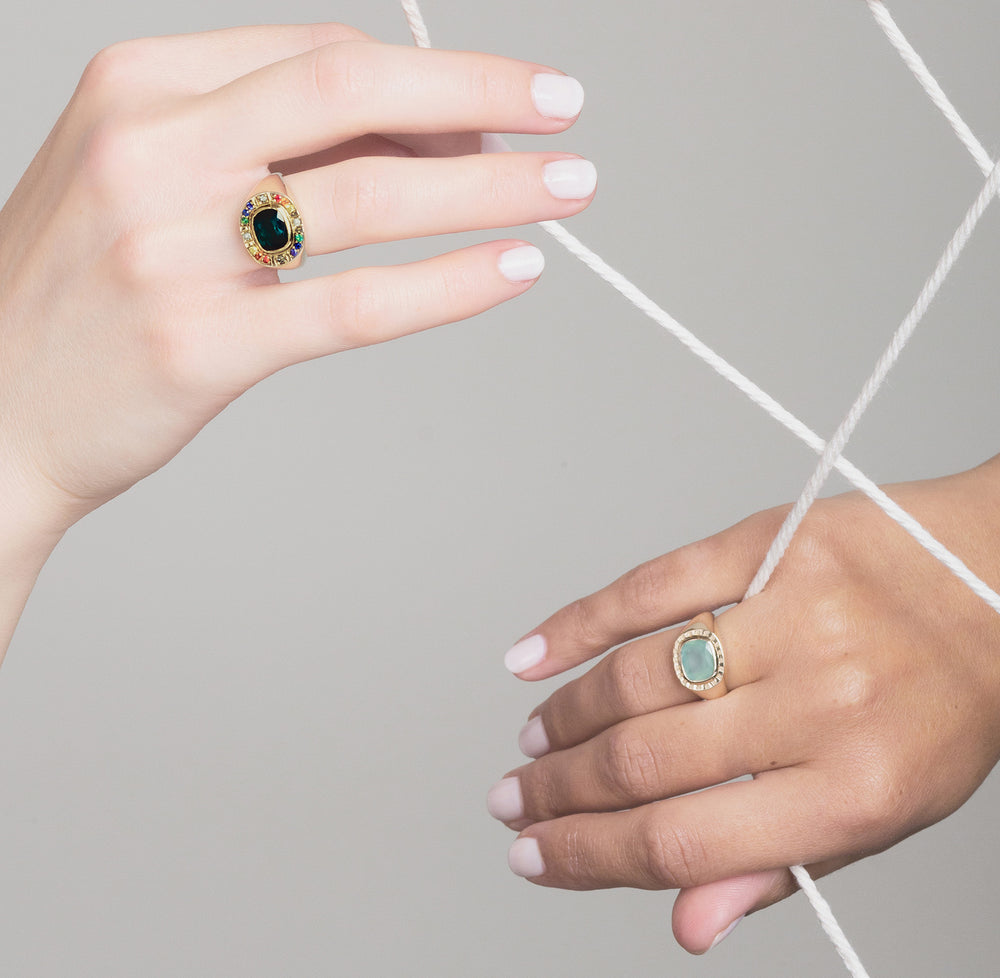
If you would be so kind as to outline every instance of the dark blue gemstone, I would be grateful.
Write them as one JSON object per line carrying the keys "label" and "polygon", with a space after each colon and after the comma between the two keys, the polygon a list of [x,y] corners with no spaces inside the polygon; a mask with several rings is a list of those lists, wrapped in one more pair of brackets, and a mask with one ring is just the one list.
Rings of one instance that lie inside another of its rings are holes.
{"label": "dark blue gemstone", "polygon": [[253,227],[254,235],[261,247],[268,252],[276,252],[286,247],[289,241],[289,229],[282,215],[278,210],[271,208],[266,208],[259,211],[253,218]]}

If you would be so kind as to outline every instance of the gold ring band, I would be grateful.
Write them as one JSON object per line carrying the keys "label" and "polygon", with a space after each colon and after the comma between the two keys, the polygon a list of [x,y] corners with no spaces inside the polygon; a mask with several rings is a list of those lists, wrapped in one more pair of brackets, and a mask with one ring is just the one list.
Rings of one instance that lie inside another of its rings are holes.
{"label": "gold ring band", "polygon": [[297,267],[303,257],[304,241],[305,236],[301,217],[295,204],[289,196],[280,175],[271,174],[260,183],[251,197],[244,202],[240,217],[240,230],[243,243],[248,253],[257,264],[266,267]]}
{"label": "gold ring band", "polygon": [[714,631],[714,615],[706,612],[694,618],[675,640],[673,651],[673,662],[676,675],[682,685],[704,699],[712,699],[722,696],[728,691],[725,679],[725,657],[721,641]]}

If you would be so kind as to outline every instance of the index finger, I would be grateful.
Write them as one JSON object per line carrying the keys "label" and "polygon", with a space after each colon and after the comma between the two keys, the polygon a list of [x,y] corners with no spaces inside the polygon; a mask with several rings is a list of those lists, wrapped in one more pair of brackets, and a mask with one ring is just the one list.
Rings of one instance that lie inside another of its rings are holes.
{"label": "index finger", "polygon": [[420,134],[479,131],[555,133],[566,129],[579,113],[584,96],[578,82],[543,66],[485,54],[416,49],[370,42],[345,42],[326,45],[251,72],[202,97],[203,124],[207,133],[227,133],[226,148],[235,164],[246,165],[305,155],[365,134]]}
{"label": "index finger", "polygon": [[548,678],[588,660],[627,640],[687,621],[702,612],[740,601],[782,520],[785,508],[759,513],[718,534],[641,564],[604,588],[561,609],[512,647],[505,656],[505,665],[520,678],[533,681]]}

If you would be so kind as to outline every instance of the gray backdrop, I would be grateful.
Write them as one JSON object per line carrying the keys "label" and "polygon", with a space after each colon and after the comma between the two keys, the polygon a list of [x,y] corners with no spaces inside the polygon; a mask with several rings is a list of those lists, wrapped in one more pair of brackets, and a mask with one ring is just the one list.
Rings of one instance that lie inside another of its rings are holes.
{"label": "gray backdrop", "polygon": [[[510,834],[485,814],[484,791],[519,758],[514,738],[528,711],[554,684],[530,688],[507,675],[500,659],[511,642],[557,607],[645,559],[797,494],[815,461],[808,451],[534,229],[524,231],[550,258],[545,278],[526,298],[463,325],[288,370],[246,395],[165,469],[73,529],[43,572],[0,677],[0,973],[17,976],[384,976],[843,975],[802,896],[747,921],[722,947],[699,961],[678,950],[669,934],[671,895],[629,891],[576,894],[536,888],[510,875],[504,861]],[[977,170],[856,0],[633,0],[612,6],[592,0],[424,0],[434,43],[538,59],[577,75],[589,90],[585,114],[572,133],[543,143],[589,155],[602,174],[598,200],[571,228],[819,432],[834,428],[982,183]],[[850,446],[849,457],[880,482],[950,472],[996,453],[1000,216],[995,207]],[[996,973],[996,777],[949,821],[822,884],[873,976],[975,975]],[[409,39],[395,0],[108,3],[60,1],[6,9],[1,77],[5,136],[0,185],[8,193],[61,110],[89,56],[113,40],[254,22],[344,20],[390,41]],[[1000,148],[1000,10],[994,0],[895,0],[894,13],[988,147]],[[452,243],[428,241],[310,262],[308,273],[429,254]],[[678,461],[708,445],[714,463],[697,484],[676,478]]]}

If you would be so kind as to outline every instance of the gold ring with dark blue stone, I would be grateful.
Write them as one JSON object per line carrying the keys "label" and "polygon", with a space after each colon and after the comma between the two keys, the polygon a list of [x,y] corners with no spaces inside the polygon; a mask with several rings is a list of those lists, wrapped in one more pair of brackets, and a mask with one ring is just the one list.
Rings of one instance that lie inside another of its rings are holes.
{"label": "gold ring with dark blue stone", "polygon": [[713,615],[706,612],[694,618],[675,640],[673,651],[673,660],[675,672],[682,685],[704,699],[712,699],[723,695],[728,691],[725,680],[725,657],[721,641],[714,631],[715,624]]}
{"label": "gold ring with dark blue stone", "polygon": [[[303,257],[304,241],[304,231],[301,216],[277,175],[271,175],[260,185],[255,193],[244,203],[240,218],[240,230],[244,247],[256,263],[266,267],[296,267]],[[261,189],[270,185],[279,187],[279,190]]]}

